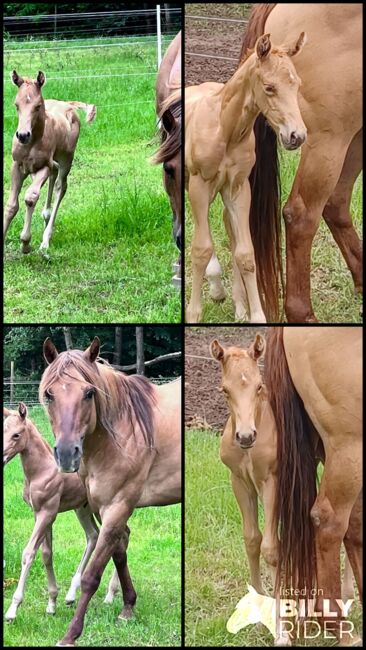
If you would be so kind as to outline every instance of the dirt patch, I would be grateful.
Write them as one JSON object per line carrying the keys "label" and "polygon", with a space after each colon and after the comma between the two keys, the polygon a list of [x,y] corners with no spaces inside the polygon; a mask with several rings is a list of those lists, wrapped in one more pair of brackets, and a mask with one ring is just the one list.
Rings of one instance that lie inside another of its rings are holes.
{"label": "dirt patch", "polygon": [[228,417],[228,410],[226,402],[222,394],[219,390],[221,379],[220,365],[210,357],[209,344],[216,337],[223,345],[236,345],[240,347],[248,347],[253,340],[257,331],[265,335],[266,327],[247,327],[239,326],[237,327],[185,327],[185,422],[187,427],[205,428],[206,429],[211,427],[213,431],[221,433]]}
{"label": "dirt patch", "polygon": [[[242,41],[246,27],[246,22],[251,10],[252,4],[213,3],[215,4],[185,4],[185,86],[202,83],[206,81],[226,82],[234,73],[238,65]],[[228,19],[228,22],[217,20],[205,20],[204,17]],[[205,58],[192,56],[194,54],[206,55]],[[220,59],[210,58],[210,56],[224,57]]]}

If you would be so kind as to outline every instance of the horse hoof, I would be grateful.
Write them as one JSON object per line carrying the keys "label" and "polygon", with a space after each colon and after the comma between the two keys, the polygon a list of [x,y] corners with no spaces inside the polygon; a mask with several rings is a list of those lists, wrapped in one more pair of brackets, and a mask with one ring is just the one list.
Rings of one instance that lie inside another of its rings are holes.
{"label": "horse hoof", "polygon": [[119,615],[117,620],[124,620],[122,621],[128,620],[134,617],[132,606],[125,606],[122,611]]}
{"label": "horse hoof", "polygon": [[75,644],[65,644],[60,641],[56,644],[56,647],[75,647]]}
{"label": "horse hoof", "polygon": [[74,605],[75,604],[75,600],[65,600],[65,605],[68,607],[70,607]]}
{"label": "horse hoof", "polygon": [[23,243],[21,249],[22,253],[25,254],[29,254],[31,251],[32,250],[30,245],[28,244]]}

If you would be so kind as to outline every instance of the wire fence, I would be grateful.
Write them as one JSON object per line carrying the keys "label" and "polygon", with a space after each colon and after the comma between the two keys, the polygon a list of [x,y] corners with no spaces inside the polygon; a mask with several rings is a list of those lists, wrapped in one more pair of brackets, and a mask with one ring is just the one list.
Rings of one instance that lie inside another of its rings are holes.
{"label": "wire fence", "polygon": [[[247,25],[250,20],[244,19],[239,19],[219,17],[213,16],[191,15],[186,14],[184,19],[192,20],[196,20],[205,21],[209,23],[212,22],[239,24]],[[186,56],[204,59],[212,59],[230,61],[238,64],[238,59],[233,57],[229,57],[213,54],[202,53],[194,52],[185,52]]]}

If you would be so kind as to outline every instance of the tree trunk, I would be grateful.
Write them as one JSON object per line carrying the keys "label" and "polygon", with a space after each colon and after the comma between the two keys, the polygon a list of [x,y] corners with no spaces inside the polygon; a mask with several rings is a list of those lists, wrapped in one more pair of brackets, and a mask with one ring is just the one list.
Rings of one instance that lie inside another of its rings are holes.
{"label": "tree trunk", "polygon": [[168,3],[164,3],[164,9],[167,31],[169,34],[172,28],[172,22],[170,8],[170,4]]}
{"label": "tree trunk", "polygon": [[144,358],[144,343],[143,326],[137,326],[136,329],[136,368],[137,374],[145,375]]}
{"label": "tree trunk", "polygon": [[122,361],[122,327],[120,326],[116,326],[115,329],[115,343],[113,357],[113,363],[116,365],[121,365]]}
{"label": "tree trunk", "polygon": [[66,349],[68,350],[72,349],[73,346],[72,341],[71,331],[70,327],[64,326],[63,325],[63,330],[65,341]]}

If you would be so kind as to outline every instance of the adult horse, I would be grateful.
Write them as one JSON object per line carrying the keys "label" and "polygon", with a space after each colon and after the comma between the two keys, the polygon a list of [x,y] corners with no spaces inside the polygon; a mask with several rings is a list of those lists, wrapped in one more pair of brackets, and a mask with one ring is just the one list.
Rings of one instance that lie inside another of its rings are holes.
{"label": "adult horse", "polygon": [[[350,205],[353,187],[362,165],[362,4],[335,3],[285,4],[255,4],[243,42],[241,58],[246,59],[260,34],[268,31],[277,42],[290,41],[303,29],[307,32],[309,46],[303,49],[296,58],[295,67],[302,81],[299,93],[299,105],[307,130],[307,140],[302,148],[300,161],[290,195],[283,210],[286,232],[286,286],[285,311],[289,322],[315,322],[310,292],[311,246],[322,215],[325,220],[344,257],[353,278],[356,291],[362,291],[362,250],[360,241],[352,224]],[[280,200],[278,187],[277,144],[275,135],[262,117],[256,123],[256,162],[250,178],[252,193],[250,221],[255,250],[260,258],[272,259],[272,268],[279,271],[281,251],[277,237],[270,235],[278,219]],[[259,287],[267,291],[276,290],[278,283],[275,273],[259,278]]]}
{"label": "adult horse", "polygon": [[[18,126],[13,139],[12,152],[13,162],[11,172],[11,190],[4,214],[4,238],[11,222],[19,210],[19,196],[24,180],[31,174],[32,182],[25,195],[26,214],[23,231],[20,236],[23,253],[30,253],[31,228],[32,216],[43,185],[49,179],[48,193],[45,207],[42,214],[46,224],[40,250],[47,253],[58,210],[67,188],[67,178],[71,168],[80,132],[80,121],[75,109],[80,109],[86,112],[86,120],[89,124],[94,120],[97,107],[80,102],[67,102],[43,99],[42,90],[46,80],[44,73],[40,70],[35,81],[20,77],[14,69],[11,79],[19,89],[14,102],[18,113]],[[51,203],[54,186],[56,187],[54,206],[51,210]]]}
{"label": "adult horse", "polygon": [[[265,381],[276,424],[278,439],[277,461],[278,474],[274,524],[277,529],[280,524],[280,533],[277,587],[301,589],[300,594],[313,599],[312,589],[317,586],[317,611],[322,612],[321,621],[343,644],[357,644],[359,639],[346,636],[338,600],[342,597],[339,562],[341,542],[344,542],[362,600],[362,501],[362,329],[358,327],[276,327],[268,332],[265,372]],[[314,438],[324,447],[325,463],[318,494],[316,488],[316,466]],[[323,608],[324,599],[329,599],[330,603]]]}
{"label": "adult horse", "polygon": [[[256,276],[259,262],[255,260],[249,225],[249,214],[251,198],[249,176],[255,161],[255,142],[253,127],[256,119],[261,111],[265,113],[286,149],[297,149],[306,139],[306,129],[301,117],[297,99],[300,81],[291,58],[301,51],[305,42],[305,34],[300,29],[293,41],[285,46],[273,47],[269,34],[262,35],[255,44],[255,49],[225,85],[211,82],[185,88],[185,158],[186,184],[194,221],[194,232],[192,244],[192,294],[187,310],[187,322],[198,322],[202,317],[201,290],[205,271],[211,285],[211,296],[218,301],[224,294],[220,278],[221,269],[216,258],[210,259],[213,254],[213,245],[209,223],[209,207],[219,192],[225,205],[224,219],[231,243],[234,273],[233,292],[236,320],[246,320],[248,301],[251,322],[265,322],[266,318],[262,305],[262,299],[269,319],[275,319],[277,315],[277,294],[271,297],[270,291],[259,293]],[[268,268],[269,259],[262,258],[261,263]]]}
{"label": "adult horse", "polygon": [[75,615],[65,636],[59,645],[73,645],[82,632],[87,605],[98,587],[105,567],[112,556],[120,579],[125,605],[120,616],[125,619],[131,617],[136,595],[127,567],[127,548],[128,542],[127,521],[136,507],[159,506],[177,503],[181,497],[181,389],[179,379],[161,386],[155,386],[143,376],[126,376],[106,363],[98,362],[100,343],[97,336],[85,351],[71,350],[59,354],[50,338],[44,341],[44,357],[49,365],[42,377],[39,390],[40,399],[46,406],[56,440],[54,450],[56,461],[62,472],[78,472],[86,486],[88,501],[94,512],[100,516],[102,524],[93,557],[81,579],[81,595]]}
{"label": "adult horse", "polygon": [[[182,251],[182,184],[181,180],[182,168],[181,155],[182,157],[181,108],[181,32],[179,32],[167,49],[159,69],[156,85],[156,112],[160,120],[160,133],[161,145],[153,160],[156,164],[163,163],[163,179],[165,188],[169,197],[173,218],[173,234],[177,247]],[[180,266],[181,262],[179,257],[176,279],[176,284],[180,287],[181,270]]]}

